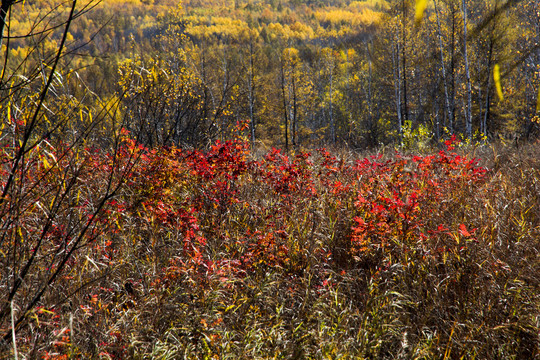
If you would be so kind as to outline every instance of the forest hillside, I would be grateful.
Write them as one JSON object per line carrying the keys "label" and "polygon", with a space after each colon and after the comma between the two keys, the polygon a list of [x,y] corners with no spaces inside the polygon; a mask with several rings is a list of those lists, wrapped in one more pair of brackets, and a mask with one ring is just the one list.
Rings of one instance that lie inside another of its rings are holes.
{"label": "forest hillside", "polygon": [[[62,95],[76,98],[93,111],[105,102],[114,107],[118,117],[129,117],[126,127],[139,132],[145,144],[204,146],[216,139],[229,139],[238,121],[249,122],[250,141],[258,146],[290,148],[336,145],[362,149],[397,143],[434,143],[455,133],[472,142],[499,139],[530,139],[538,134],[537,113],[540,54],[538,6],[537,1],[449,0],[417,1],[426,5],[418,16],[416,3],[410,0],[328,1],[275,0],[269,1],[188,1],[181,3],[169,0],[126,1],[112,0],[97,1],[78,3],[76,18],[69,27],[58,72]],[[13,6],[3,44],[6,49],[4,78],[19,86],[44,76],[41,62],[51,60],[62,39],[61,25],[69,13],[71,1],[17,1]]]}

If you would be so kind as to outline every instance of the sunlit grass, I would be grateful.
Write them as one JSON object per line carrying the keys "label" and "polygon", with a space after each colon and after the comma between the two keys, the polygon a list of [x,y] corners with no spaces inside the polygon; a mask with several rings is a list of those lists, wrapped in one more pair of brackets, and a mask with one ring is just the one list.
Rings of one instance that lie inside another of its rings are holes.
{"label": "sunlit grass", "polygon": [[129,177],[126,189],[110,203],[101,224],[108,229],[89,247],[77,253],[67,275],[54,286],[55,291],[68,295],[70,305],[55,306],[51,297],[45,298],[26,329],[18,333],[18,354],[43,354],[49,358],[160,358],[164,359],[385,358],[419,359],[486,358],[523,359],[538,356],[540,317],[540,261],[538,257],[540,232],[538,144],[530,144],[519,153],[506,148],[485,147],[475,150],[480,162],[474,162],[465,149],[454,150],[452,146],[421,155],[389,155],[367,158],[349,153],[341,160],[325,150],[291,156],[274,149],[256,161],[250,158],[247,145],[242,142],[218,143],[207,152],[175,149],[148,151],[127,140],[125,154],[139,153],[141,159]]}

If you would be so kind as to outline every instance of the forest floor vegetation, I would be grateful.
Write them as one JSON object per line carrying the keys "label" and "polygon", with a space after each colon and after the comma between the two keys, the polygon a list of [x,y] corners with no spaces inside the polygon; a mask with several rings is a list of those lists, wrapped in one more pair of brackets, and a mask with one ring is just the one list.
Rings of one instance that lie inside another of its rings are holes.
{"label": "forest floor vegetation", "polygon": [[[29,152],[24,176],[40,179],[38,185],[58,181],[78,189],[65,205],[82,217],[92,215],[113,163],[123,171],[123,186],[108,199],[75,250],[35,307],[28,310],[16,333],[7,321],[1,330],[12,342],[0,356],[25,358],[186,359],[529,359],[540,358],[540,143],[530,143],[518,149],[486,145],[472,150],[450,139],[440,148],[418,155],[395,152],[365,157],[348,152],[337,158],[325,149],[287,154],[274,148],[256,160],[250,155],[249,144],[242,140],[218,142],[206,151],[172,148],[148,149],[136,143],[125,132],[119,152],[107,155],[93,148],[66,158],[79,160],[78,164],[62,164],[62,154],[71,149],[47,149],[48,157]],[[42,241],[39,254],[61,254],[61,248],[69,248],[73,216],[56,216],[37,238],[32,238],[33,227],[39,229],[47,212],[39,210],[47,191],[26,187],[26,206],[18,220],[27,242]],[[21,314],[17,302],[36,292],[50,263],[35,261],[36,276],[26,276],[27,289],[11,301],[12,313]],[[66,166],[78,169],[71,174],[57,170]],[[10,257],[6,241],[1,255]],[[5,183],[10,175],[4,171],[0,178]],[[10,162],[4,151],[2,163]]]}

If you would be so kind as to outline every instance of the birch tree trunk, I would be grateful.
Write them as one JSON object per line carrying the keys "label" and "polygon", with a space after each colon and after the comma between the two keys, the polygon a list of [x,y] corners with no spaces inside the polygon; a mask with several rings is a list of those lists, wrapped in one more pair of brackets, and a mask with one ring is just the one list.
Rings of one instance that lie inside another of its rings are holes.
{"label": "birch tree trunk", "polygon": [[456,11],[454,6],[452,5],[451,13],[452,17],[452,22],[451,45],[450,43],[451,51],[451,56],[450,63],[451,61],[450,78],[450,113],[451,117],[449,121],[449,130],[452,135],[454,133],[454,129],[456,109],[456,97],[455,74],[455,62],[456,64],[455,55],[455,39],[456,17]]}
{"label": "birch tree trunk", "polygon": [[325,70],[328,75],[328,114],[330,122],[330,139],[333,145],[336,141],[335,121],[333,111],[333,91],[334,93],[333,84],[333,75],[335,67],[335,61],[333,52],[331,49],[327,49],[327,50],[324,54],[324,64]]}
{"label": "birch tree trunk", "polygon": [[372,65],[372,52],[370,48],[368,43],[366,41],[366,52],[368,59],[368,82],[367,97],[368,113],[368,117],[370,124],[370,126],[373,126],[373,108],[372,101],[373,103],[372,88],[372,81],[373,75],[372,77],[373,72]]}
{"label": "birch tree trunk", "polygon": [[462,0],[463,26],[464,26],[463,45],[464,57],[466,77],[467,97],[467,105],[465,110],[466,124],[466,130],[467,136],[470,140],[472,137],[472,116],[471,112],[472,104],[472,98],[471,81],[470,77],[468,56],[467,47],[467,13],[466,0]]}
{"label": "birch tree trunk", "polygon": [[406,0],[402,0],[402,49],[401,47],[402,55],[402,74],[403,90],[402,117],[403,121],[408,121],[409,117],[408,110],[408,100],[407,85],[406,62],[407,62],[406,49],[407,43],[406,30],[407,7],[405,1]]}
{"label": "birch tree trunk", "polygon": [[398,130],[399,140],[401,144],[403,141],[403,120],[401,110],[401,82],[400,59],[400,54],[401,52],[399,38],[399,21],[396,25],[395,47],[392,43],[392,72],[394,76],[394,89],[396,101],[396,111],[398,119]]}
{"label": "birch tree trunk", "polygon": [[487,122],[489,117],[490,111],[490,99],[491,77],[492,79],[491,73],[493,53],[493,41],[494,40],[490,39],[490,43],[488,57],[488,62],[487,66],[488,72],[487,79],[485,105],[485,110],[482,119],[481,127],[481,131],[483,135],[487,135]]}
{"label": "birch tree trunk", "polygon": [[288,143],[288,129],[289,125],[288,104],[286,92],[285,88],[286,84],[284,83],[286,82],[285,75],[286,77],[285,70],[285,60],[283,56],[282,54],[281,59],[281,87],[283,102],[284,119],[285,131],[284,135],[285,139],[285,148],[288,153],[289,146]]}
{"label": "birch tree trunk", "polygon": [[248,82],[248,95],[250,123],[250,133],[252,148],[254,147],[255,143],[255,128],[256,126],[254,112],[255,95],[254,74],[254,58],[253,43],[253,39],[251,39],[249,48],[250,50],[249,59]]}
{"label": "birch tree trunk", "polygon": [[335,126],[335,122],[333,114],[333,66],[330,70],[330,77],[329,82],[330,80],[329,89],[329,98],[330,96],[329,103],[329,112],[331,127],[331,138],[332,144],[335,144],[336,142]]}
{"label": "birch tree trunk", "polygon": [[297,99],[296,78],[296,74],[293,72],[297,69],[291,68],[292,75],[291,73],[291,79],[290,92],[289,99],[292,99],[292,107],[290,104],[291,110],[290,108],[291,130],[292,144],[293,148],[297,148],[297,103],[298,103]]}
{"label": "birch tree trunk", "polygon": [[[434,0],[434,4],[436,16],[437,24],[437,34],[439,45],[440,54],[441,62],[441,70],[443,79],[443,83],[445,98],[445,118],[447,115],[450,125],[453,118],[448,89],[448,83],[446,71],[446,67],[444,59],[444,51],[442,39],[442,34],[440,21],[439,8],[437,0]],[[452,125],[449,126],[452,128]],[[446,124],[446,120],[444,123]]]}
{"label": "birch tree trunk", "polygon": [[392,51],[393,73],[394,81],[395,99],[396,109],[398,120],[398,133],[401,144],[403,137],[403,122],[401,108],[402,110],[401,101],[401,90],[400,57],[400,53],[399,30],[399,23],[396,28],[395,45],[392,45]]}

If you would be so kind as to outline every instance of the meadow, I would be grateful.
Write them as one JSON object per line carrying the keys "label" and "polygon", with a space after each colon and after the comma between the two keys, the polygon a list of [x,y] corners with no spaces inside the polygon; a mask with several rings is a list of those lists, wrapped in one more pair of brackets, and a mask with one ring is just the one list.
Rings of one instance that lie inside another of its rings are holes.
{"label": "meadow", "polygon": [[287,154],[274,148],[254,156],[245,139],[214,143],[207,151],[169,147],[145,149],[124,129],[113,154],[96,149],[41,145],[26,153],[24,166],[13,167],[15,148],[2,148],[2,188],[10,181],[19,185],[2,197],[2,285],[10,297],[1,310],[4,358],[183,359],[530,359],[539,358],[540,300],[540,173],[539,144],[466,146],[453,138],[429,150],[401,153],[390,148],[369,154],[321,149]]}

